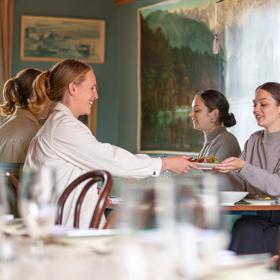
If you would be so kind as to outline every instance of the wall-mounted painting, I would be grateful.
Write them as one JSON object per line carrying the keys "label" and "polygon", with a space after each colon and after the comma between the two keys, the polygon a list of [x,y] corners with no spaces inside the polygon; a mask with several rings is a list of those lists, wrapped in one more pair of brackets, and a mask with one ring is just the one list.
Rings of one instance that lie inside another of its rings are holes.
{"label": "wall-mounted painting", "polygon": [[99,20],[79,19],[67,18],[45,17],[32,16],[21,16],[21,41],[20,52],[22,60],[33,61],[56,61],[67,58],[71,58],[80,59],[89,63],[104,63],[105,35],[105,20]]}
{"label": "wall-mounted painting", "polygon": [[202,134],[193,129],[189,116],[192,99],[197,91],[213,88],[224,91],[224,49],[223,30],[219,30],[220,49],[218,53],[213,53],[213,44],[214,34],[217,29],[217,23],[215,26],[215,1],[204,0],[165,1],[158,4],[138,9],[138,86],[139,90],[138,99],[138,150],[149,153],[176,152],[196,152],[201,149],[203,141]]}

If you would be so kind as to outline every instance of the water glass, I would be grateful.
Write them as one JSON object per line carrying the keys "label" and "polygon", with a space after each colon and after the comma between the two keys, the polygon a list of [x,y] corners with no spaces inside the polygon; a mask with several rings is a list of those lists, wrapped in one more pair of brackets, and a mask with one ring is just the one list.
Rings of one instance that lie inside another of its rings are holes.
{"label": "water glass", "polygon": [[190,173],[184,175],[178,176],[174,178],[174,193],[175,215],[176,225],[177,231],[178,265],[180,273],[187,279],[195,279],[203,277],[214,269],[214,262],[219,252],[226,247],[228,240],[228,235],[223,226],[224,215],[220,209],[220,205],[217,181],[215,175]]}
{"label": "water glass", "polygon": [[25,169],[22,174],[21,181],[21,201],[20,208],[22,216],[27,227],[28,232],[32,239],[34,244],[33,251],[34,255],[43,256],[43,239],[48,236],[50,227],[54,225],[56,205],[56,193],[55,189],[56,183],[56,174],[54,169],[48,167],[44,167],[39,169]]}
{"label": "water glass", "polygon": [[[118,226],[122,233],[122,238],[119,244],[121,246],[120,251],[120,269],[121,279],[129,280],[162,279],[170,279],[174,276],[172,246],[169,246],[175,241],[171,238],[174,224],[173,211],[169,211],[170,203],[169,191],[173,188],[169,186],[170,180],[168,177],[162,176],[159,178],[150,177],[145,179],[124,179],[121,188],[122,205],[121,204],[118,222]],[[164,190],[163,193],[159,189]]]}

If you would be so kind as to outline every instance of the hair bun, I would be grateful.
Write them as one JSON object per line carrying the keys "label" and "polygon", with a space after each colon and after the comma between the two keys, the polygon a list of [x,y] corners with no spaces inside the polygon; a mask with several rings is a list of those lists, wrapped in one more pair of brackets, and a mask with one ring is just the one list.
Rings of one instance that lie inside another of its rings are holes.
{"label": "hair bun", "polygon": [[232,113],[228,113],[223,122],[224,126],[227,127],[231,127],[235,125],[236,124],[236,120],[234,114]]}

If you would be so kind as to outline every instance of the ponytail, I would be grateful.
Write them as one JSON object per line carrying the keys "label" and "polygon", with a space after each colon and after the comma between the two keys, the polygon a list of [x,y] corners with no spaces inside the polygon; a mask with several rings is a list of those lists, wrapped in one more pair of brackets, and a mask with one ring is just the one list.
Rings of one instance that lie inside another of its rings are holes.
{"label": "ponytail", "polygon": [[231,127],[235,125],[236,124],[236,120],[234,114],[232,113],[228,113],[224,118],[222,121],[224,126],[227,127]]}
{"label": "ponytail", "polygon": [[4,85],[3,92],[4,103],[0,106],[2,115],[9,115],[13,114],[16,110],[16,106],[20,106],[20,98],[19,89],[17,83],[17,79],[13,78],[10,78],[10,79],[6,81]]}
{"label": "ponytail", "polygon": [[33,89],[35,93],[29,100],[28,105],[29,109],[36,114],[39,114],[43,109],[44,105],[49,99],[48,95],[50,91],[50,71],[45,71],[38,75],[33,84]]}

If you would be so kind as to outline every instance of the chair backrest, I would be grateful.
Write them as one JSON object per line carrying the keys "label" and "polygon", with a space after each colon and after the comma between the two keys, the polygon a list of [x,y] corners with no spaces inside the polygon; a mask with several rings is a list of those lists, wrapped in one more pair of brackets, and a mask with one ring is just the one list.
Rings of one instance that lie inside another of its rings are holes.
{"label": "chair backrest", "polygon": [[2,171],[7,177],[7,183],[8,189],[12,195],[10,199],[10,209],[12,214],[16,217],[20,216],[19,213],[19,190],[20,186],[19,181],[18,182],[23,167],[23,163],[17,163],[1,162],[0,165],[0,171]]}
{"label": "chair backrest", "polygon": [[97,229],[100,224],[102,216],[106,208],[106,204],[112,185],[112,178],[109,172],[102,170],[94,170],[96,171],[91,171],[84,174],[75,179],[63,192],[60,197],[58,201],[58,205],[56,219],[56,224],[62,224],[63,212],[65,204],[68,198],[72,191],[78,187],[82,182],[86,182],[81,191],[77,199],[75,207],[74,218],[74,225],[73,223],[74,228],[79,228],[79,224],[82,204],[87,193],[90,188],[98,182],[102,182],[103,186],[100,191],[98,199],[90,222],[89,227]]}

